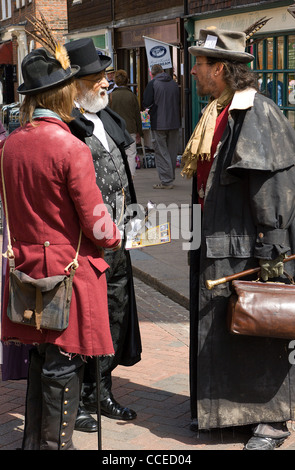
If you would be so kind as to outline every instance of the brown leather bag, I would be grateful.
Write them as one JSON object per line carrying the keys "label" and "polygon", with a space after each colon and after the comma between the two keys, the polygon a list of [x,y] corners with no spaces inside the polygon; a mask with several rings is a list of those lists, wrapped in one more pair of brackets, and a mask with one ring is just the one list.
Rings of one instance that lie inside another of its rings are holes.
{"label": "brown leather bag", "polygon": [[235,292],[231,296],[229,300],[227,316],[227,320],[229,331],[234,334],[276,338],[295,339],[295,285],[291,285],[279,283],[271,282],[266,283],[254,281],[244,281],[236,280],[232,282]]}

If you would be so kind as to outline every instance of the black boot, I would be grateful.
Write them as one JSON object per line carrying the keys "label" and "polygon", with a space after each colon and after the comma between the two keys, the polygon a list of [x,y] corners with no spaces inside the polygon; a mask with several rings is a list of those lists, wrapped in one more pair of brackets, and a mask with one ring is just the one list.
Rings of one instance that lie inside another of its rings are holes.
{"label": "black boot", "polygon": [[43,360],[34,348],[30,352],[30,363],[28,372],[27,389],[25,419],[25,424],[22,447],[23,450],[39,450],[40,448],[41,427],[42,409],[41,373]]}
{"label": "black boot", "polygon": [[135,419],[137,416],[136,412],[130,408],[121,406],[114,398],[112,394],[113,393],[109,393],[109,396],[100,402],[101,406],[101,414],[109,418],[120,420],[125,420],[127,421]]}
{"label": "black boot", "polygon": [[97,422],[90,414],[85,408],[81,402],[80,403],[76,419],[75,426],[75,430],[82,432],[87,432],[89,433],[98,431],[98,424]]}
{"label": "black boot", "polygon": [[[111,391],[112,384],[111,373],[106,373],[102,374],[100,384],[100,393],[101,415],[114,419],[127,421],[135,419],[137,415],[135,411],[127,407],[123,407],[115,400]],[[91,413],[95,413],[97,409],[96,394],[96,384],[94,383],[92,384],[83,384],[83,404],[87,411]]]}
{"label": "black boot", "polygon": [[61,378],[52,378],[41,375],[43,400],[42,407],[41,439],[40,450],[74,450],[72,439],[80,398],[80,386],[82,378],[81,375],[82,370],[78,370]]}

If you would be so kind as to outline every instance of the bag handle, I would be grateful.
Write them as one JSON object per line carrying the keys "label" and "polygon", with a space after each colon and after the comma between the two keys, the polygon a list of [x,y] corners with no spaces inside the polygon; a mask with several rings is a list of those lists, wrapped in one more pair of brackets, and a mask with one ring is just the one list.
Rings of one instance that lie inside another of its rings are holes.
{"label": "bag handle", "polygon": [[[3,190],[3,199],[5,210],[7,229],[8,240],[7,251],[2,255],[8,259],[10,270],[15,270],[15,258],[11,242],[11,238],[9,226],[9,220],[7,203],[7,199],[5,183],[4,176],[3,164],[4,158],[4,150],[6,142],[5,140],[2,148],[1,159],[1,174]],[[71,269],[75,270],[79,267],[78,258],[80,248],[81,244],[82,234],[82,230],[80,226],[80,232],[79,236],[78,245],[75,257],[71,263],[64,269],[65,272]]]}

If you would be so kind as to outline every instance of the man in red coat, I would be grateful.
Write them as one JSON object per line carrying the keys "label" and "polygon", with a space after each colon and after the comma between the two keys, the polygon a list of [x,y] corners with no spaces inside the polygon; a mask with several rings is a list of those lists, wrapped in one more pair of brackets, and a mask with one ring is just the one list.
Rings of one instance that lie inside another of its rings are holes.
{"label": "man in red coat", "polygon": [[108,266],[101,256],[101,248],[116,249],[120,244],[120,233],[110,217],[97,187],[91,154],[87,146],[72,135],[66,123],[70,121],[75,89],[72,78],[80,68],[62,64],[42,48],[27,54],[22,64],[24,82],[17,91],[26,95],[21,110],[22,126],[14,131],[6,140],[2,155],[3,167],[1,194],[3,201],[3,180],[6,188],[7,202],[5,213],[10,234],[16,269],[36,279],[64,274],[65,268],[75,257],[81,228],[83,232],[78,259],[79,264],[74,279],[68,327],[61,332],[12,322],[6,314],[9,294],[8,275],[5,284],[2,321],[2,341],[13,341],[35,345],[31,352],[26,405],[26,414],[23,450],[44,450],[73,449],[72,437],[79,401],[81,380],[86,356],[112,355],[114,351],[109,326],[105,272]]}

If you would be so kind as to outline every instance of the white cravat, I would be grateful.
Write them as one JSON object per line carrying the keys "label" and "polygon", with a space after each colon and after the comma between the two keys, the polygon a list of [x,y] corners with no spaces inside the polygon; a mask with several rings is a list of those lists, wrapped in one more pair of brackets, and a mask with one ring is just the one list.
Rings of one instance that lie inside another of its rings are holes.
{"label": "white cravat", "polygon": [[86,118],[94,123],[94,128],[93,135],[98,138],[107,151],[109,151],[109,147],[105,130],[103,124],[101,120],[95,113],[91,113],[85,112],[84,115]]}
{"label": "white cravat", "polygon": [[[94,124],[94,128],[93,135],[98,138],[107,151],[110,151],[105,130],[103,124],[101,120],[95,113],[85,112],[83,115]],[[76,102],[75,103],[76,107],[80,108],[80,104]]]}

